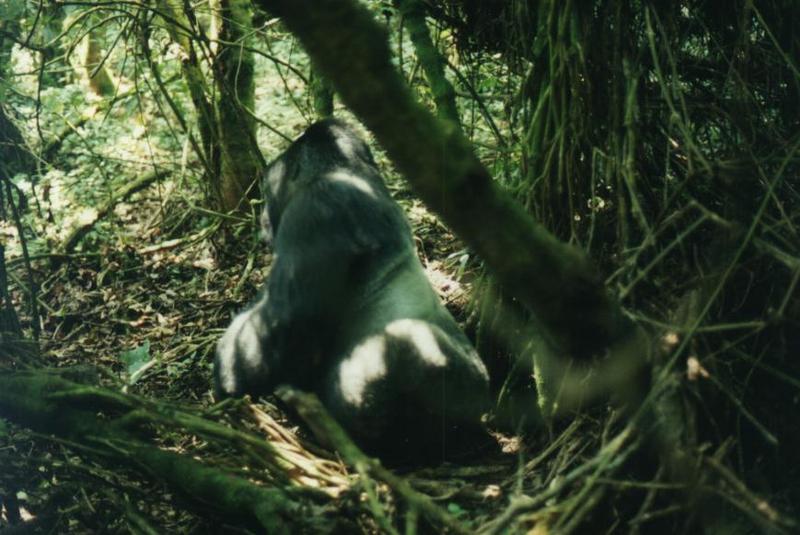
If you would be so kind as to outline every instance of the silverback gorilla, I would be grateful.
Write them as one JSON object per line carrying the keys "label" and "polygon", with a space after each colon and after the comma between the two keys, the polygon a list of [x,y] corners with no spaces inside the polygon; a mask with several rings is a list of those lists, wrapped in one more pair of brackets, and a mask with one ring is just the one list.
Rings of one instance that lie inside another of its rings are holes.
{"label": "silverback gorilla", "polygon": [[267,168],[263,185],[267,203],[262,222],[267,238],[274,246],[273,266],[267,282],[254,304],[235,317],[218,344],[214,368],[215,391],[219,397],[269,393],[280,383],[315,392],[330,412],[365,450],[387,459],[436,459],[467,449],[465,443],[480,435],[480,416],[489,408],[488,377],[484,364],[431,288],[415,252],[410,228],[399,205],[391,198],[366,144],[345,124],[334,119],[315,123]]}

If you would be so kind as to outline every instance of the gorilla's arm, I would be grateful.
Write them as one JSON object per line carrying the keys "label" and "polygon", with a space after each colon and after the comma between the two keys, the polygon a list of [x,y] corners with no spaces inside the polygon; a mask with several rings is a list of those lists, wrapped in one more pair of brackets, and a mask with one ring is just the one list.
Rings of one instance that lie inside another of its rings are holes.
{"label": "gorilla's arm", "polygon": [[268,292],[265,287],[253,304],[235,317],[217,344],[213,376],[215,396],[219,397],[226,396],[239,396],[248,393],[258,394],[261,390],[260,385],[267,380],[271,372],[264,357],[269,353],[269,334],[267,312]]}
{"label": "gorilla's arm", "polygon": [[255,302],[235,317],[218,344],[215,371],[215,387],[217,394],[232,396],[267,393],[283,382],[303,388],[312,388],[313,373],[322,363],[324,350],[328,350],[333,329],[332,306],[343,299],[343,289],[346,283],[349,261],[335,254],[323,238],[324,234],[309,232],[310,229],[293,229],[288,225],[282,228],[282,232],[295,231],[294,238],[305,253],[290,250],[274,257],[272,270],[266,285]]}

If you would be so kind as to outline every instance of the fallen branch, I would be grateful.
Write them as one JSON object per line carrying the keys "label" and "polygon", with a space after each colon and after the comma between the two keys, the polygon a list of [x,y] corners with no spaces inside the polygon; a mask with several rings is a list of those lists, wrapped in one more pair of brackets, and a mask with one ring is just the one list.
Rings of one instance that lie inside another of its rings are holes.
{"label": "fallen branch", "polygon": [[245,438],[245,434],[189,414],[152,406],[152,402],[118,392],[71,382],[53,371],[42,370],[26,372],[0,372],[0,418],[45,434],[51,434],[115,463],[125,463],[163,481],[189,498],[224,515],[261,528],[270,533],[289,533],[295,530],[316,533],[329,531],[324,518],[317,510],[316,499],[327,500],[327,496],[304,488],[285,485],[263,487],[204,464],[189,456],[163,450],[141,437],[152,435],[152,426],[148,426],[149,433],[141,433],[142,423],[163,422],[184,422],[189,430],[202,435],[217,435],[232,443],[244,441],[248,447],[256,448],[263,457],[262,464],[270,464],[270,470],[285,481],[289,475],[278,471],[278,460],[265,456],[271,447],[267,441]]}
{"label": "fallen branch", "polygon": [[[93,107],[87,110],[74,122],[70,122],[64,117],[64,122],[68,125],[41,147],[41,159],[46,162],[51,162],[63,145],[67,138],[73,134],[77,133],[79,128],[85,125],[95,117],[102,112],[108,113],[114,105],[132,96],[139,96],[138,89],[132,89],[119,94],[112,98],[102,100]],[[177,75],[172,75],[165,83],[169,84],[180,77]]]}
{"label": "fallen branch", "polygon": [[293,407],[309,426],[317,438],[333,447],[365,479],[374,478],[384,482],[406,501],[410,508],[420,512],[433,522],[453,533],[465,534],[472,533],[451,515],[435,504],[431,498],[413,489],[408,482],[382,466],[378,460],[369,457],[356,446],[343,429],[330,415],[315,395],[306,393],[286,387],[281,387],[276,394],[285,402]]}
{"label": "fallen branch", "polygon": [[57,254],[65,255],[72,253],[77,245],[94,226],[114,209],[116,205],[125,200],[133,194],[147,187],[154,182],[162,179],[169,174],[164,170],[155,170],[142,175],[113,193],[108,201],[98,209],[96,215],[91,221],[80,224],[75,228],[71,230],[67,237],[63,242]]}

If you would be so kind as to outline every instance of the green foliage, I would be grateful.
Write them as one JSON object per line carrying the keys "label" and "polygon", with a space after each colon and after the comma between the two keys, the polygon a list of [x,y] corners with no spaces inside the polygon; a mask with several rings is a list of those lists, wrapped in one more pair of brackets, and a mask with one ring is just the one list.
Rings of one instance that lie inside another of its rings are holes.
{"label": "green foliage", "polygon": [[26,0],[5,0],[0,3],[0,22],[18,20],[22,18],[26,10]]}
{"label": "green foliage", "polygon": [[150,352],[150,344],[149,340],[145,340],[143,344],[131,350],[125,351],[119,355],[119,360],[123,362],[126,366],[126,370],[128,375],[128,384],[133,385],[141,378],[141,374],[151,365],[152,359]]}
{"label": "green foliage", "polygon": [[467,511],[466,511],[460,506],[457,503],[451,502],[447,504],[447,511],[451,514],[456,518],[462,517],[467,515]]}
{"label": "green foliage", "polygon": [[[624,418],[590,410],[579,439],[558,446],[553,463],[539,454],[559,431],[557,422],[543,433],[531,412],[537,393],[531,384],[538,351],[547,344],[516,300],[492,283],[476,299],[483,307],[472,317],[483,356],[495,364],[512,355],[513,370],[501,385],[521,384],[528,396],[514,406],[536,423],[521,447],[537,463],[534,472],[515,469],[501,485],[523,495],[546,496],[542,533],[553,516],[568,533],[583,519],[616,516],[608,526],[668,526],[663,531],[694,532],[689,519],[702,517],[674,498],[691,485],[667,480],[686,470],[702,470],[703,486],[719,488],[752,518],[781,518],[771,507],[797,507],[800,458],[800,431],[788,414],[797,406],[800,236],[799,172],[800,88],[797,2],[773,0],[642,2],[475,1],[429,0],[427,25],[434,48],[448,62],[443,74],[452,86],[463,127],[484,167],[549,230],[589,252],[630,317],[649,327],[658,346],[654,383],[666,408],[643,427],[670,430],[654,440],[663,450],[646,452],[651,472],[634,471],[624,457],[602,458],[602,449]],[[197,96],[216,103],[232,102],[215,79],[216,40],[207,3],[171,2],[189,14],[181,29],[190,47],[176,45],[154,3],[70,4],[64,21],[60,3],[0,0],[0,102],[37,157],[12,180],[27,202],[19,204],[22,228],[16,230],[7,204],[1,230],[9,263],[11,302],[19,306],[26,333],[32,324],[24,305],[32,294],[46,308],[42,317],[44,357],[59,366],[133,347],[117,355],[132,386],[164,397],[208,399],[208,354],[228,313],[243,305],[264,278],[264,246],[248,218],[222,218],[203,203],[210,176],[198,128]],[[282,24],[257,13],[258,23],[247,31],[256,94],[241,99],[257,118],[255,137],[265,160],[273,159],[314,117],[308,56]],[[388,0],[364,0],[375,19],[388,28],[393,65],[429,110],[437,107],[405,22]],[[430,216],[409,211],[425,257],[439,261],[467,296],[480,260]],[[83,61],[84,37],[94,30],[105,64],[118,84],[106,99],[89,93]],[[119,190],[155,168],[170,178],[118,203],[98,219],[97,213]],[[506,502],[465,502],[442,505],[465,525],[485,507],[498,517]],[[71,256],[59,249],[71,230],[88,221],[93,226]],[[192,95],[182,73],[193,52],[201,91]],[[394,194],[407,200],[410,187],[394,174],[389,183]],[[26,239],[35,278],[27,279],[20,238]],[[241,132],[237,116],[221,107],[229,132]],[[226,72],[236,83],[240,56],[235,55]],[[235,224],[229,236],[214,232],[223,221]],[[337,96],[334,114],[353,120]],[[374,148],[381,168],[393,168],[379,147]],[[586,312],[577,306],[563,320],[570,323]],[[600,460],[587,480],[582,462]],[[112,503],[111,498],[90,493],[89,503]],[[0,439],[14,436],[0,419]],[[563,290],[548,277],[557,301]],[[671,451],[687,456],[669,465]]]}

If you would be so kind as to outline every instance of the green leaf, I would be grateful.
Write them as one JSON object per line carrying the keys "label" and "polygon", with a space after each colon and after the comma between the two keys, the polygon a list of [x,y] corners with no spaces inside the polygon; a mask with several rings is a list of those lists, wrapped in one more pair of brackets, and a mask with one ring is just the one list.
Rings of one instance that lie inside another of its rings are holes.
{"label": "green leaf", "polygon": [[448,503],[447,508],[448,512],[457,518],[466,514],[466,511],[457,504],[452,502]]}
{"label": "green leaf", "polygon": [[9,21],[21,18],[23,16],[25,9],[25,4],[24,0],[8,0],[0,3],[0,19]]}
{"label": "green leaf", "polygon": [[142,345],[134,349],[121,353],[119,359],[127,365],[127,371],[130,378],[128,383],[133,384],[140,376],[139,372],[143,370],[151,361],[151,356],[149,351],[150,347],[150,342],[146,339]]}

